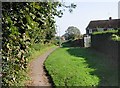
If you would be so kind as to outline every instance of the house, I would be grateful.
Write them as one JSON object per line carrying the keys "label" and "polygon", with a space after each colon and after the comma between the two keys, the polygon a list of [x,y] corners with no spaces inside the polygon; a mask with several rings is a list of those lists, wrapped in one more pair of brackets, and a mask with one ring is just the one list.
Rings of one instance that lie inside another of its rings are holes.
{"label": "house", "polygon": [[63,36],[62,35],[61,40],[65,41],[65,37]]}
{"label": "house", "polygon": [[93,32],[102,31],[111,30],[115,30],[119,28],[120,28],[120,19],[113,19],[110,17],[109,16],[109,20],[98,20],[90,21],[90,22],[87,27],[86,30],[86,34],[92,34]]}

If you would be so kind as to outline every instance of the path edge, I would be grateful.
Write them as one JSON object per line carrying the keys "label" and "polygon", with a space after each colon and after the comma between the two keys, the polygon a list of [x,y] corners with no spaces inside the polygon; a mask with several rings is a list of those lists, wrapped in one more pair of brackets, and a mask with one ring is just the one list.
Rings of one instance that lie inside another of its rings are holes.
{"label": "path edge", "polygon": [[46,59],[43,64],[43,68],[46,76],[49,81],[49,83],[50,83],[52,88],[55,88],[55,82],[54,84],[53,79],[46,68],[45,63],[47,59],[49,56],[50,55],[55,51],[61,47],[56,47],[46,58]]}

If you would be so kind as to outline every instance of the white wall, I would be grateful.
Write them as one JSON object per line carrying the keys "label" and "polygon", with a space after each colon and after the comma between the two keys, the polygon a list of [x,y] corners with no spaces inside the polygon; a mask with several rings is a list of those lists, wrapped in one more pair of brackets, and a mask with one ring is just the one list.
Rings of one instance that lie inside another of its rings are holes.
{"label": "white wall", "polygon": [[93,33],[92,32],[92,29],[89,29],[89,34]]}
{"label": "white wall", "polygon": [[[97,28],[98,33],[99,32],[104,31],[104,28]],[[91,34],[93,29],[89,29],[89,34]],[[107,30],[115,30],[112,28],[107,28]]]}
{"label": "white wall", "polygon": [[88,37],[84,37],[84,47],[90,47],[91,45],[91,36],[86,36]]}
{"label": "white wall", "polygon": [[104,28],[97,28],[98,31],[104,31]]}
{"label": "white wall", "polygon": [[106,30],[115,30],[113,28],[109,28]]}

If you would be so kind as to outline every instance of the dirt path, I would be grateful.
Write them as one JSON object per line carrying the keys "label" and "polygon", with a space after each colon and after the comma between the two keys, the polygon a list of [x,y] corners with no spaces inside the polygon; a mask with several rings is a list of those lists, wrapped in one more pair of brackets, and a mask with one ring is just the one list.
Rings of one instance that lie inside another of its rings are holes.
{"label": "dirt path", "polygon": [[46,73],[44,69],[44,64],[43,66],[44,62],[50,53],[51,53],[57,48],[53,48],[47,51],[47,52],[42,55],[37,59],[33,60],[29,65],[30,71],[31,82],[30,80],[27,84],[27,86],[47,86],[51,87],[51,83],[49,81],[48,76],[47,78]]}

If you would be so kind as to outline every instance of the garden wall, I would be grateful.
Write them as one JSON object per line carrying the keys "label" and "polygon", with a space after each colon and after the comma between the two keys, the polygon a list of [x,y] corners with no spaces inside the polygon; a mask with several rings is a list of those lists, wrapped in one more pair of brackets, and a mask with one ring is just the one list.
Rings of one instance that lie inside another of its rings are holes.
{"label": "garden wall", "polygon": [[103,53],[108,55],[113,58],[119,58],[119,57],[118,54],[119,56],[119,51],[117,50],[120,50],[120,41],[114,41],[111,39],[112,33],[107,33],[105,34],[101,34],[91,35],[91,47],[96,50]]}

